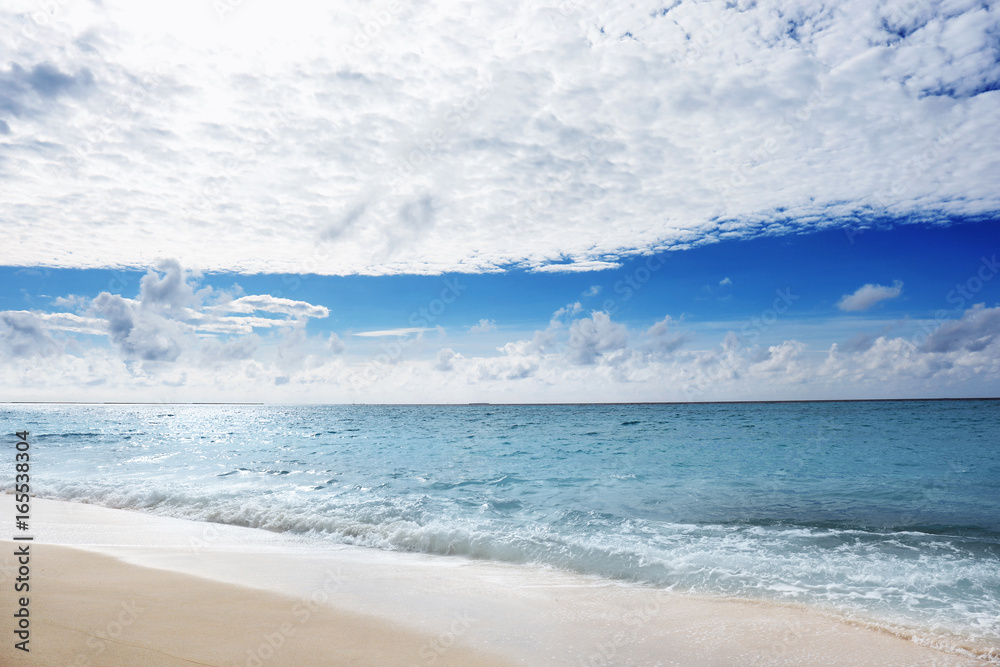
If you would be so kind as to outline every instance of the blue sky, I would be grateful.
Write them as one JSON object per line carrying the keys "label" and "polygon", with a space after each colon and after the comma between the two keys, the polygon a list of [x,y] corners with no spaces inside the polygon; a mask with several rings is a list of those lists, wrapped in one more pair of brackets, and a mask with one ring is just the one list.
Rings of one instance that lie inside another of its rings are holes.
{"label": "blue sky", "polygon": [[[954,310],[957,304],[947,301],[947,294],[975,274],[983,258],[994,254],[1000,244],[1000,230],[993,221],[935,226],[898,224],[880,229],[842,228],[818,232],[723,242],[627,260],[617,269],[579,273],[530,273],[520,269],[490,274],[444,274],[440,276],[357,276],[205,274],[199,284],[219,289],[239,287],[247,294],[270,294],[328,307],[329,317],[309,320],[309,333],[344,333],[405,328],[414,312],[440,295],[446,278],[456,282],[463,295],[438,315],[428,314],[427,323],[460,332],[487,318],[506,331],[529,332],[546,323],[556,309],[579,300],[584,311],[610,310],[615,319],[631,326],[648,325],[668,314],[695,323],[735,322],[753,317],[773,301],[776,289],[789,289],[796,297],[793,319],[849,319],[853,321],[932,318],[938,309]],[[2,268],[1,309],[52,309],[55,297],[73,295],[92,297],[103,291],[129,298],[137,296],[145,270]],[[891,285],[897,280],[905,283],[903,293],[868,310],[847,315],[836,306],[841,297],[868,283]],[[1000,302],[1000,282],[987,281],[968,304]],[[641,282],[649,258],[660,267]]]}
{"label": "blue sky", "polygon": [[682,1],[671,6],[584,0],[557,5],[293,3],[287,6],[179,2],[168,11],[119,3],[8,7],[0,11],[5,59],[0,69],[0,183],[0,344],[7,400],[253,400],[307,402],[728,400],[1000,395],[1000,315],[996,268],[1000,159],[1000,11],[979,2],[867,3]]}
{"label": "blue sky", "polygon": [[[254,341],[229,362],[262,361],[268,386],[250,392],[233,386],[220,397],[207,392],[198,399],[268,399],[268,392],[283,392],[312,363],[336,362],[347,376],[370,390],[405,367],[431,396],[406,386],[383,400],[458,400],[447,385],[460,375],[455,363],[468,366],[459,390],[470,399],[560,401],[561,392],[574,391],[573,400],[618,400],[622,388],[640,392],[624,400],[752,400],[758,398],[853,398],[934,395],[990,395],[996,388],[996,377],[973,366],[968,379],[935,388],[922,377],[892,371],[898,342],[919,352],[926,340],[965,320],[978,304],[995,310],[1000,299],[993,249],[1000,245],[995,223],[988,221],[932,226],[902,223],[875,228],[848,227],[817,232],[726,241],[629,259],[615,270],[561,273],[507,272],[429,276],[364,276],[193,274],[176,265],[190,296],[202,292],[201,306],[254,294],[325,309],[326,315],[300,319],[278,310],[255,312],[282,326],[249,328],[245,333],[214,332],[214,338],[230,345]],[[158,270],[3,268],[0,310],[10,318],[67,312],[101,325],[95,298],[104,291],[144,310],[143,279],[165,285],[173,269],[163,266]],[[205,359],[163,321],[161,336],[177,338],[176,357],[158,358],[156,344],[132,349],[104,334],[64,330],[53,338],[61,354],[83,359],[88,353],[120,358],[125,376],[139,376],[149,382],[187,362],[204,371]],[[863,383],[848,387],[827,376],[791,383],[769,370],[776,387],[745,386],[738,376],[752,374],[752,364],[768,364],[790,341],[801,346],[794,361],[816,372],[830,361],[833,346],[855,356],[871,353],[877,340],[890,349],[854,375]],[[554,382],[526,396],[503,393],[522,389],[546,363],[570,372],[599,373],[605,365],[625,374],[617,355],[638,366],[593,394],[579,380]],[[366,392],[311,381],[303,400],[326,391],[326,400],[365,400]],[[689,383],[678,387],[632,377],[666,363]],[[573,344],[573,326],[598,322],[600,314],[607,315],[606,327],[596,326],[582,356]],[[868,285],[876,287],[874,296],[850,311],[842,301]],[[81,401],[90,394],[60,387],[50,398]],[[658,354],[647,333],[658,324],[666,323]],[[744,357],[727,366],[722,353],[728,346]],[[6,342],[13,351],[26,336],[8,333]],[[89,390],[101,389],[107,379],[94,372]],[[158,387],[152,393],[168,398],[183,390]],[[705,365],[701,375],[683,375],[683,367]],[[988,345],[976,353],[989,353],[995,331],[987,328]],[[228,371],[211,361],[208,376]],[[970,340],[983,340],[984,331],[966,333]],[[731,394],[715,395],[720,385],[732,387]],[[57,355],[40,356],[50,368]],[[957,362],[938,359],[952,371]],[[282,353],[291,343],[297,353]],[[548,334],[550,343],[535,345]]]}

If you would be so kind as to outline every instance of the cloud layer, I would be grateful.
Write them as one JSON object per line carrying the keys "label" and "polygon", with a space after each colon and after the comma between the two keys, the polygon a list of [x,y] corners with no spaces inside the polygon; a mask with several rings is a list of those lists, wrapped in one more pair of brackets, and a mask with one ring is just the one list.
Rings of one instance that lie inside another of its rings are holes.
{"label": "cloud layer", "polygon": [[[78,312],[0,311],[0,356],[11,358],[44,358],[48,364],[75,364],[88,355],[101,354],[106,361],[119,364],[128,377],[151,376],[190,366],[212,368],[225,361],[250,358],[257,349],[261,335],[276,330],[278,339],[291,341],[309,318],[326,318],[329,314],[328,308],[268,295],[240,296],[199,286],[199,274],[184,269],[176,259],[162,260],[142,278],[136,299],[103,292],[91,299],[76,296],[57,298],[54,304],[74,308]],[[87,384],[102,384],[105,380],[95,371]],[[93,337],[105,340],[110,351],[101,343],[94,344]]]}
{"label": "cloud layer", "polygon": [[687,401],[881,397],[1000,396],[1000,307],[977,306],[936,313],[937,320],[885,325],[874,320],[848,341],[810,345],[784,334],[788,310],[732,324],[719,343],[711,343],[696,327],[667,315],[652,323],[625,324],[603,310],[585,311],[579,302],[557,309],[544,329],[505,335],[503,323],[483,320],[450,330],[423,327],[355,333],[309,333],[307,320],[327,317],[328,309],[305,302],[203,288],[197,273],[185,270],[176,260],[166,260],[145,275],[135,299],[104,292],[92,299],[63,297],[55,301],[77,312],[0,311],[0,381],[17,392],[16,400],[254,401],[287,402],[552,402]]}
{"label": "cloud layer", "polygon": [[884,218],[923,220],[994,214],[1000,207],[994,176],[1000,169],[1000,60],[997,55],[998,6],[976,2],[866,2],[682,0],[669,5],[586,0],[565,2],[377,4],[243,3],[230,11],[200,0],[138,11],[124,3],[58,3],[42,22],[35,4],[7,4],[0,14],[8,62],[0,69],[0,222],[9,240],[0,250],[0,264],[65,267],[148,266],[156,256],[180,257],[188,267],[205,271],[362,274],[492,271],[514,265],[546,272],[614,268],[628,254],[725,238]]}

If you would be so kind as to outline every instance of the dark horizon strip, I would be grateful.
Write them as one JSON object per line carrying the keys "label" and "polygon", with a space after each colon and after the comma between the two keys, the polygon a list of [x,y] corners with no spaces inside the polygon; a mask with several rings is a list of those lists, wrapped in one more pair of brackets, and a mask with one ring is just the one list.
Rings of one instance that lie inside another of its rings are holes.
{"label": "dark horizon strip", "polygon": [[957,401],[1000,401],[1000,397],[937,397],[933,398],[885,398],[750,400],[714,401],[656,401],[634,402],[601,402],[583,403],[579,402],[551,403],[322,403],[316,404],[300,403],[228,402],[119,402],[107,401],[103,402],[83,401],[0,401],[0,405],[24,404],[33,405],[231,405],[253,405],[315,407],[330,406],[425,407],[453,407],[554,406],[620,406],[643,405],[723,405],[746,404],[825,403],[896,402]]}

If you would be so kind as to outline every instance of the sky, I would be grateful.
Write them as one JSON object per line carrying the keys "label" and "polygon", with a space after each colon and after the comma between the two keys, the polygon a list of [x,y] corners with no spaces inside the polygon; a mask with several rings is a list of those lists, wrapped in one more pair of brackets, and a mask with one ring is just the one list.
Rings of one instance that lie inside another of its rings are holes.
{"label": "sky", "polygon": [[1000,187],[1000,4],[991,2],[639,1],[332,3],[203,0],[139,7],[132,2],[5,2],[0,21],[0,401],[258,401],[282,403],[707,401],[1000,396]]}

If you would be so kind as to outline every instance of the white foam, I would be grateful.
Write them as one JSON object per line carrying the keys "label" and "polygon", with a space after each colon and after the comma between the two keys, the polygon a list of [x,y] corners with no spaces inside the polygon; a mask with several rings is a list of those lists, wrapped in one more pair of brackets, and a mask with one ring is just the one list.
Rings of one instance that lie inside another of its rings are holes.
{"label": "white foam", "polygon": [[[876,536],[857,530],[840,531],[797,527],[675,524],[629,518],[624,530],[611,518],[579,512],[566,513],[561,521],[531,521],[529,515],[493,516],[488,512],[457,517],[431,499],[380,498],[372,493],[354,491],[333,497],[321,495],[308,502],[290,490],[275,492],[250,485],[243,491],[230,485],[224,493],[213,494],[208,488],[191,486],[171,493],[153,487],[140,489],[69,483],[42,488],[58,498],[94,502],[115,508],[136,509],[158,515],[260,529],[385,550],[461,556],[512,563],[549,565],[573,572],[706,594],[802,602],[830,607],[842,613],[897,628],[939,630],[972,639],[1000,643],[1000,572],[996,562],[963,552],[955,538],[940,538],[912,532]],[[829,547],[830,540],[840,540],[835,549]]]}
{"label": "white foam", "polygon": [[[974,665],[943,654],[922,653],[885,637],[836,624],[797,608],[765,605],[736,606],[706,599],[667,594],[663,589],[617,585],[599,578],[574,575],[557,570],[355,548],[297,536],[111,510],[99,507],[34,499],[33,508],[37,543],[58,543],[104,552],[143,566],[170,569],[230,583],[273,590],[298,599],[309,599],[334,578],[338,582],[331,602],[340,609],[386,617],[433,636],[448,631],[457,613],[475,619],[464,639],[476,647],[502,647],[525,664],[605,664],[609,661],[624,664],[658,664],[667,655],[682,662],[712,661],[712,650],[727,650],[729,655],[783,656],[796,663],[806,659],[826,640],[838,647],[896,655],[898,664]],[[920,637],[920,642],[945,646],[946,635]],[[0,519],[8,521],[11,503],[3,503]],[[774,637],[760,635],[761,624],[775,629]],[[841,664],[850,664],[850,659],[840,656]]]}

